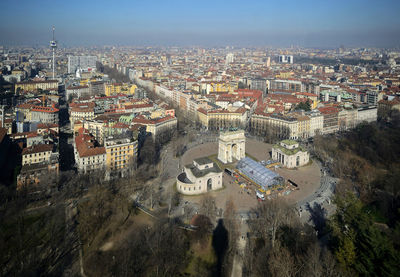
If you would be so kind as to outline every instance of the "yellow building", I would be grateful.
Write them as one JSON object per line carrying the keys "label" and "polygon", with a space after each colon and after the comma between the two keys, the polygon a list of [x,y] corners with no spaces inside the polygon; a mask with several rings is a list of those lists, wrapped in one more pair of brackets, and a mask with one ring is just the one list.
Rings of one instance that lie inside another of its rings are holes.
{"label": "yellow building", "polygon": [[56,80],[48,80],[44,81],[31,81],[19,82],[15,84],[15,92],[19,91],[17,90],[28,91],[49,90],[58,90],[58,81]]}
{"label": "yellow building", "polygon": [[129,138],[125,137],[120,138],[113,136],[115,137],[110,137],[105,140],[106,156],[106,169],[111,173],[122,170],[128,170],[136,168],[137,152],[137,140],[133,140]]}
{"label": "yellow building", "polygon": [[150,119],[151,118],[152,119],[160,118],[165,116],[165,110],[163,109],[158,109],[151,111]]}
{"label": "yellow building", "polygon": [[80,82],[80,86],[84,86],[88,85],[88,84],[90,80],[91,79],[81,79]]}
{"label": "yellow building", "polygon": [[308,116],[302,115],[298,115],[297,118],[298,122],[297,127],[298,125],[298,136],[302,138],[308,138],[310,134],[310,119]]}
{"label": "yellow building", "polygon": [[294,74],[294,72],[290,72],[290,71],[288,72],[281,72],[274,77],[284,79],[291,78]]}
{"label": "yellow building", "polygon": [[105,87],[105,92],[106,96],[110,96],[116,94],[134,95],[137,87],[136,85],[132,84],[122,83],[124,84],[106,84]]}
{"label": "yellow building", "polygon": [[224,82],[209,82],[207,85],[207,95],[208,93],[217,92],[233,92],[233,90],[234,88],[230,86],[231,85]]}

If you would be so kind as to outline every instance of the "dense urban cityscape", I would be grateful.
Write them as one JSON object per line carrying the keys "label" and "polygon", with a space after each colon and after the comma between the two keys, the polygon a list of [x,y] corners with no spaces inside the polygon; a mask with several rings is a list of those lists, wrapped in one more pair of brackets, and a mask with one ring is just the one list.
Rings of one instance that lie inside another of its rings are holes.
{"label": "dense urban cityscape", "polygon": [[1,276],[327,276],[398,276],[400,269],[400,193],[400,46],[347,46],[340,42],[330,47],[310,47],[294,43],[286,46],[248,46],[232,43],[207,46],[163,43],[131,46],[100,44],[68,46],[68,41],[62,41],[65,29],[50,25],[41,30],[47,34],[47,45],[5,42],[16,38],[4,32],[0,54],[0,226]]}

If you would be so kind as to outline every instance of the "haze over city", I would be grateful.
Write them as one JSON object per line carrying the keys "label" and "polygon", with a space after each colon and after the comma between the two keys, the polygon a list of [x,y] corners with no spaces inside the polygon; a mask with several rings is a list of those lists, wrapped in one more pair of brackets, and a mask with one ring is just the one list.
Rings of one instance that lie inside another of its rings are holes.
{"label": "haze over city", "polygon": [[56,276],[109,277],[113,276],[166,277],[317,277],[400,276],[400,16],[400,1],[357,0],[205,1],[185,0],[143,1],[100,1],[1,0],[0,5],[0,276]]}
{"label": "haze over city", "polygon": [[372,0],[308,1],[263,1],[259,0],[243,1],[121,1],[36,1],[22,0],[16,1],[2,0],[0,14],[0,44],[9,45],[43,45],[49,38],[49,26],[56,26],[58,39],[62,46],[107,45],[130,45],[223,46],[227,45],[242,46],[271,46],[285,47],[289,46],[318,47],[338,47],[342,45],[349,47],[398,47],[400,43],[400,18],[398,14],[400,2],[395,0],[376,1]]}

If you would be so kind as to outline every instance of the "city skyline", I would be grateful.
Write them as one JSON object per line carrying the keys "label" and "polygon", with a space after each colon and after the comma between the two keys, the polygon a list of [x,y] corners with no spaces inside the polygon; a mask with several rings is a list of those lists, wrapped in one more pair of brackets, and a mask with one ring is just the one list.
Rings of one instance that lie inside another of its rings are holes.
{"label": "city skyline", "polygon": [[[400,7],[400,2],[389,0],[379,2],[354,0],[323,3],[312,1],[266,1],[231,1],[227,2],[215,1],[205,1],[190,3],[183,1],[153,2],[120,1],[111,4],[105,1],[87,2],[72,1],[55,3],[51,1],[18,1],[18,10],[14,2],[6,0],[0,13],[1,33],[0,45],[47,45],[51,37],[51,26],[56,26],[56,39],[60,42],[60,46],[124,45],[141,46],[145,45],[186,46],[194,45],[207,46],[262,46],[285,47],[293,45],[307,47],[337,47],[341,45],[348,47],[400,47],[400,20],[396,14]],[[15,18],[15,11],[21,16]]]}

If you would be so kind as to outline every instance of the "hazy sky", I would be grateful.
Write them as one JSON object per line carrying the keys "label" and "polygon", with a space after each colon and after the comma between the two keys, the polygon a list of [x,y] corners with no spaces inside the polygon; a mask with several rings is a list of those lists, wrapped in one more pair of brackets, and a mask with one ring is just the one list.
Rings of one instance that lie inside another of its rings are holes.
{"label": "hazy sky", "polygon": [[139,1],[133,0],[120,1],[116,0],[79,1],[63,0],[0,0],[0,44],[9,45],[46,45],[51,38],[51,26],[56,25],[56,38],[63,46],[94,45],[191,45],[216,46],[232,45],[243,46],[284,46],[297,45],[311,47],[363,46],[394,47],[400,46],[400,0],[282,0],[278,1],[232,0],[228,1],[190,0],[183,1],[169,0],[158,1],[144,0]]}

